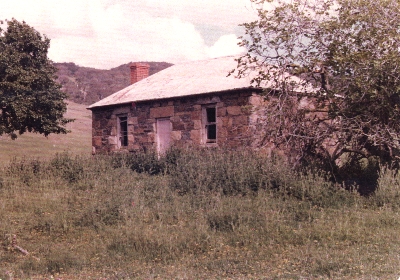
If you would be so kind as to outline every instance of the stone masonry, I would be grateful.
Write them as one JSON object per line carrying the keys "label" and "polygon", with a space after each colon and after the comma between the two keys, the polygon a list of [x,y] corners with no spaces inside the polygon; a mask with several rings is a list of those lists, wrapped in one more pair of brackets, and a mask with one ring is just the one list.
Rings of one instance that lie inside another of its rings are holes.
{"label": "stone masonry", "polygon": [[[93,149],[95,153],[108,153],[116,151],[131,151],[156,149],[157,145],[156,129],[157,119],[166,118],[171,121],[171,142],[177,146],[193,145],[206,146],[215,146],[233,148],[248,146],[252,143],[254,136],[252,125],[254,118],[254,107],[260,104],[262,98],[253,90],[249,89],[225,92],[159,100],[101,107],[92,109],[93,143]],[[204,120],[202,108],[208,105],[215,105],[217,118],[216,123],[217,138],[216,143],[204,143]],[[118,117],[122,115],[127,117],[128,145],[122,147],[118,147]]]}

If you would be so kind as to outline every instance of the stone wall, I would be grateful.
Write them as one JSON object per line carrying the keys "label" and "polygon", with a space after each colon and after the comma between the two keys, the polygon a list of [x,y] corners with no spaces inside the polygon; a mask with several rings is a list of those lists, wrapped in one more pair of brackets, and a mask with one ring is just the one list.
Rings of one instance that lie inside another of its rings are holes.
{"label": "stone wall", "polygon": [[[92,125],[93,131],[93,148],[96,153],[107,153],[119,150],[124,151],[155,149],[157,145],[156,140],[156,124],[158,118],[169,118],[172,126],[171,137],[172,143],[178,146],[189,145],[215,146],[215,145],[233,148],[241,146],[250,145],[253,139],[254,132],[250,126],[253,105],[259,104],[260,97],[252,91],[234,91],[196,96],[147,102],[142,102],[110,107],[94,108]],[[203,106],[215,104],[217,117],[217,143],[204,144],[204,126],[202,112]],[[118,147],[118,118],[121,114],[128,117],[128,145],[124,147]]]}

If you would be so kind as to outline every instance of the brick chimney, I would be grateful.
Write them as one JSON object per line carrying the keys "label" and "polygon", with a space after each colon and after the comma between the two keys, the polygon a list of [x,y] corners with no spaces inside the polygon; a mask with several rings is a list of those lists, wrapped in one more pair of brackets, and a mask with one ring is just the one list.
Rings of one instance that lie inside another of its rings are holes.
{"label": "brick chimney", "polygon": [[133,84],[139,81],[148,77],[149,75],[149,65],[145,63],[141,63],[135,62],[137,63],[133,63],[130,65],[131,73],[131,84]]}

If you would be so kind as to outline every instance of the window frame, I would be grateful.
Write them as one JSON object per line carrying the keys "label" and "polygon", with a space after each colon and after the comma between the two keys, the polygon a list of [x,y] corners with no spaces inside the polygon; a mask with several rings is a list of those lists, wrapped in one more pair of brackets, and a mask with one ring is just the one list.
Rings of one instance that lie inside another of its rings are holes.
{"label": "window frame", "polygon": [[[118,148],[121,148],[126,147],[129,145],[128,138],[128,118],[127,114],[122,114],[124,115],[118,115],[117,118],[117,144]],[[124,128],[123,126],[124,124]]]}
{"label": "window frame", "polygon": [[[202,114],[203,130],[202,135],[203,133],[203,143],[206,144],[216,144],[217,142],[217,112],[217,104],[213,103],[213,104],[202,105]],[[214,120],[210,119],[209,110],[211,109],[215,110],[214,111]],[[216,136],[213,138],[209,138],[210,134]]]}

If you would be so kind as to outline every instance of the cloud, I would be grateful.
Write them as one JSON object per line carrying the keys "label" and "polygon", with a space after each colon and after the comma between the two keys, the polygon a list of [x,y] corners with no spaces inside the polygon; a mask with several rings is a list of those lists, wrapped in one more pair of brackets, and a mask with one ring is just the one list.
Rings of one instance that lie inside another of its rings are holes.
{"label": "cloud", "polygon": [[210,25],[215,25],[220,26],[223,28],[232,30],[235,26],[255,16],[255,12],[252,8],[251,2],[248,0],[221,0],[217,1],[213,0],[193,0],[189,1],[185,0],[166,0],[162,1],[156,0],[146,0],[148,1],[134,1],[132,6],[138,6],[137,2],[141,2],[143,4],[139,4],[141,9],[145,9],[155,16],[176,16],[185,21],[189,21],[196,25],[206,23]]}
{"label": "cloud", "polygon": [[243,47],[237,46],[240,41],[235,34],[228,34],[230,35],[225,35],[221,36],[215,44],[211,47],[207,49],[207,53],[209,57],[213,58],[222,56],[231,55],[237,55],[242,53],[246,51]]}
{"label": "cloud", "polygon": [[49,52],[49,57],[56,62],[74,62],[80,65],[99,68],[111,68],[130,61],[166,61],[174,63],[186,60],[195,60],[238,53],[240,49],[237,45],[237,25],[254,16],[249,0],[224,0],[220,1],[208,0],[145,0],[13,0],[0,2],[0,10],[7,19],[13,17],[19,20],[24,20],[40,32],[46,34],[51,40],[51,46]]}
{"label": "cloud", "polygon": [[[111,66],[116,66],[131,61],[167,61],[175,63],[184,60],[194,60],[201,59],[206,57],[206,46],[201,36],[196,30],[193,24],[181,20],[177,18],[151,18],[144,15],[139,15],[130,21],[123,17],[116,17],[114,16],[122,11],[115,10],[113,11],[104,11],[92,12],[92,18],[94,34],[78,37],[70,37],[66,36],[58,37],[52,40],[49,55],[54,61],[73,61],[78,64],[88,66],[100,68],[107,68]],[[113,22],[114,18],[119,18]]]}

